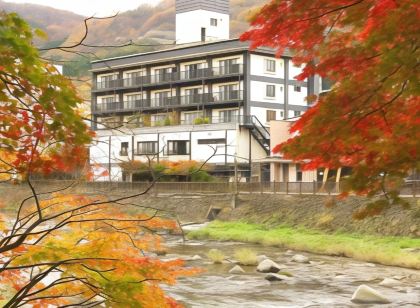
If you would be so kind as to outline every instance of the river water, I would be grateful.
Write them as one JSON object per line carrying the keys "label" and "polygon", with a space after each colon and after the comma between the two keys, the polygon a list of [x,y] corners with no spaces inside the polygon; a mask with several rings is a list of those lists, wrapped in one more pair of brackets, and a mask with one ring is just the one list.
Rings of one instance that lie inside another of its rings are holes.
{"label": "river water", "polygon": [[[179,239],[169,238],[167,242],[168,253],[164,258],[172,258],[179,257],[187,259],[192,256],[197,255],[201,256],[203,260],[187,261],[187,266],[195,266],[203,268],[205,272],[196,276],[180,279],[175,286],[164,287],[167,293],[188,307],[224,307],[247,308],[294,307],[420,307],[420,271],[373,264],[340,257],[332,257],[288,251],[279,248],[233,242],[200,241],[187,241],[183,243]],[[222,251],[227,256],[232,258],[236,248],[250,248],[258,254],[263,254],[279,264],[287,266],[285,270],[294,275],[290,280],[279,282],[270,282],[264,279],[266,274],[256,272],[256,266],[242,266],[246,273],[234,275],[227,272],[235,265],[228,262],[217,265],[211,263],[206,256],[207,252],[214,247]],[[365,305],[355,304],[350,301],[352,295],[360,284],[365,284],[375,289],[391,300],[392,304],[380,305]],[[291,262],[292,256],[298,253],[310,258],[310,264],[303,264]],[[378,284],[385,278],[393,278],[399,281],[398,286],[386,287]]]}

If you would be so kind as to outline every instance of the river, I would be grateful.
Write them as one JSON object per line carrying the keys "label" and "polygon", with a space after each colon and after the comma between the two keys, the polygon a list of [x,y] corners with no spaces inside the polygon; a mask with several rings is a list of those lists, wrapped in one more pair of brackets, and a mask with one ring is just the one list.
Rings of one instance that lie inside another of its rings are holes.
{"label": "river", "polygon": [[[179,257],[187,259],[195,255],[201,256],[202,260],[187,261],[187,266],[195,266],[203,268],[205,272],[196,276],[180,279],[176,285],[163,287],[166,292],[187,307],[225,307],[248,308],[296,307],[420,307],[420,271],[402,268],[386,266],[357,261],[349,258],[324,256],[305,253],[300,253],[308,257],[311,263],[305,264],[291,262],[292,256],[298,253],[274,247],[265,247],[260,245],[246,244],[234,242],[199,241],[187,241],[183,243],[177,238],[169,238],[167,242],[168,253],[164,258],[170,258]],[[270,282],[264,279],[266,274],[256,272],[256,266],[243,266],[245,274],[229,274],[228,272],[235,265],[227,261],[220,265],[213,264],[207,259],[206,254],[210,249],[217,248],[233,259],[234,249],[247,247],[259,254],[264,254],[274,261],[287,267],[285,270],[294,275],[290,280],[278,282]],[[350,300],[354,291],[362,284],[366,284],[386,296],[393,303],[384,305],[366,305],[354,304]],[[392,278],[398,281],[397,286],[389,287],[378,285],[385,278]]]}

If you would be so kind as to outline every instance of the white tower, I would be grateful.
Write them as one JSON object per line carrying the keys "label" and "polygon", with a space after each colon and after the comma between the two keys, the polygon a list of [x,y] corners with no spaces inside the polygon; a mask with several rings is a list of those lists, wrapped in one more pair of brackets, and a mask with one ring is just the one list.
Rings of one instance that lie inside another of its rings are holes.
{"label": "white tower", "polygon": [[179,44],[189,43],[203,41],[208,41],[225,39],[229,39],[230,24],[229,9],[229,0],[176,0],[176,43]]}

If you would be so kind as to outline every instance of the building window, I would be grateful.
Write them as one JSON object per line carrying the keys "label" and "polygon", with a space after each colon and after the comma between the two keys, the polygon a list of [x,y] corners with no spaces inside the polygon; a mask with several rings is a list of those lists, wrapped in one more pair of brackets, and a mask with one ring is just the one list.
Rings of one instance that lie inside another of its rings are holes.
{"label": "building window", "polygon": [[226,123],[237,122],[238,118],[238,111],[240,110],[234,109],[236,110],[231,110],[219,111],[219,119],[220,123]]}
{"label": "building window", "polygon": [[300,164],[297,164],[296,167],[296,180],[297,182],[301,182],[303,177],[303,175]]}
{"label": "building window", "polygon": [[115,97],[113,96],[111,97],[102,97],[101,100],[103,104],[107,104],[115,102]]}
{"label": "building window", "polygon": [[330,90],[332,86],[332,82],[328,79],[326,78],[322,78],[321,81],[321,91],[326,91]]}
{"label": "building window", "polygon": [[145,142],[138,142],[137,145],[137,155],[156,154],[157,152],[157,142],[153,141],[149,141]]}
{"label": "building window", "polygon": [[154,95],[154,99],[152,102],[152,106],[155,107],[162,107],[166,106],[170,104],[171,94],[171,92],[169,91],[165,91],[163,92],[156,92]]}
{"label": "building window", "polygon": [[141,79],[142,76],[144,76],[144,71],[136,71],[134,72],[130,72],[126,73],[126,77],[124,80],[124,86],[133,86],[141,84],[142,80]]}
{"label": "building window", "polygon": [[167,114],[154,114],[156,115],[151,115],[151,125],[154,126],[160,126],[165,125],[165,122],[168,121],[169,117]]}
{"label": "building window", "polygon": [[204,145],[213,144],[226,144],[226,139],[224,138],[217,138],[215,139],[200,139],[197,141],[199,145],[200,144],[206,144]]}
{"label": "building window", "polygon": [[215,18],[210,18],[210,25],[212,26],[216,26],[217,28],[217,19]]}
{"label": "building window", "polygon": [[301,92],[301,86],[299,86],[295,85],[294,87],[294,91],[297,92]]}
{"label": "building window", "polygon": [[265,71],[271,73],[275,73],[276,71],[276,64],[275,60],[269,59],[265,59],[265,65],[264,63],[265,67]]}
{"label": "building window", "polygon": [[184,123],[182,124],[188,124],[188,125],[192,124],[196,124],[196,119],[201,118],[202,118],[203,112],[199,111],[200,112],[194,112],[184,113],[183,118],[184,116],[183,121]]}
{"label": "building window", "polygon": [[206,28],[201,28],[201,41],[204,42],[206,41]]}
{"label": "building window", "polygon": [[173,69],[172,67],[168,67],[170,68],[165,68],[155,69],[154,83],[155,82],[166,82],[171,80]]}
{"label": "building window", "polygon": [[232,74],[236,74],[240,72],[239,60],[238,58],[234,58],[232,59],[220,60],[219,63],[219,69],[218,73],[216,69],[215,73],[219,75]]}
{"label": "building window", "polygon": [[294,111],[294,117],[298,117],[301,116],[301,111]]}
{"label": "building window", "polygon": [[231,85],[227,85],[219,86],[219,93],[214,93],[214,97],[216,101],[226,101],[237,100],[241,98],[240,96],[240,92],[238,90],[239,85],[237,84],[229,84]]}
{"label": "building window", "polygon": [[274,110],[267,110],[266,112],[266,116],[267,122],[271,121],[276,120],[276,111]]}
{"label": "building window", "polygon": [[108,75],[102,76],[98,79],[100,79],[98,83],[98,87],[99,89],[103,88],[107,88],[114,87],[115,85],[115,80],[117,79],[117,75],[113,74],[114,75]]}
{"label": "building window", "polygon": [[282,109],[280,112],[280,119],[284,119],[284,112]]}
{"label": "building window", "polygon": [[127,142],[121,142],[120,156],[128,156],[128,151],[129,143]]}
{"label": "building window", "polygon": [[271,98],[275,97],[275,85],[266,85],[266,97],[271,97]]}
{"label": "building window", "polygon": [[167,154],[170,155],[189,155],[190,153],[190,141],[188,140],[177,140],[175,141],[168,141],[167,146]]}

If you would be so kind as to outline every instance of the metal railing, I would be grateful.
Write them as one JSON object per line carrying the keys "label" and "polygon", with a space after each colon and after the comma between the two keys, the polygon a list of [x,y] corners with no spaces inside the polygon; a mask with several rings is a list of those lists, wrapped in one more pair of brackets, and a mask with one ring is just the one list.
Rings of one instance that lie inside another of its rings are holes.
{"label": "metal railing", "polygon": [[[325,195],[336,195],[342,192],[342,188],[339,182],[244,182],[224,182],[159,182],[155,183],[149,193],[176,194],[232,194],[236,193],[245,194],[255,193],[262,194]],[[80,187],[97,192],[101,190],[109,192],[117,190],[129,190],[142,191],[148,188],[152,184],[149,182],[108,182],[91,182],[79,183]],[[420,181],[403,184],[400,191],[400,195],[405,196],[413,196],[415,197],[420,195]],[[37,185],[50,185],[54,183],[59,183],[65,186],[66,181],[37,180],[33,183]]]}
{"label": "metal railing", "polygon": [[93,86],[93,90],[106,90],[118,88],[141,87],[156,84],[192,80],[208,78],[230,76],[243,74],[243,64],[233,64],[235,65],[210,68],[205,68],[201,69],[167,73],[150,75],[127,78],[122,79],[118,78],[113,80],[101,81],[96,82]]}
{"label": "metal railing", "polygon": [[247,125],[251,125],[251,117],[242,115],[238,116],[224,115],[226,116],[213,117],[201,116],[196,118],[188,119],[175,120],[169,115],[165,118],[156,120],[143,118],[139,121],[126,124],[120,121],[116,121],[112,122],[108,121],[103,123],[104,128],[98,127],[98,129],[105,129],[128,127],[132,129],[134,128],[153,127],[167,126],[188,125],[221,124],[230,124]]}
{"label": "metal railing", "polygon": [[145,109],[178,107],[192,105],[235,102],[243,100],[243,90],[232,91],[209,93],[180,96],[176,96],[160,98],[146,99],[132,101],[116,102],[111,102],[95,104],[93,106],[93,111],[98,113],[115,112],[140,111]]}

